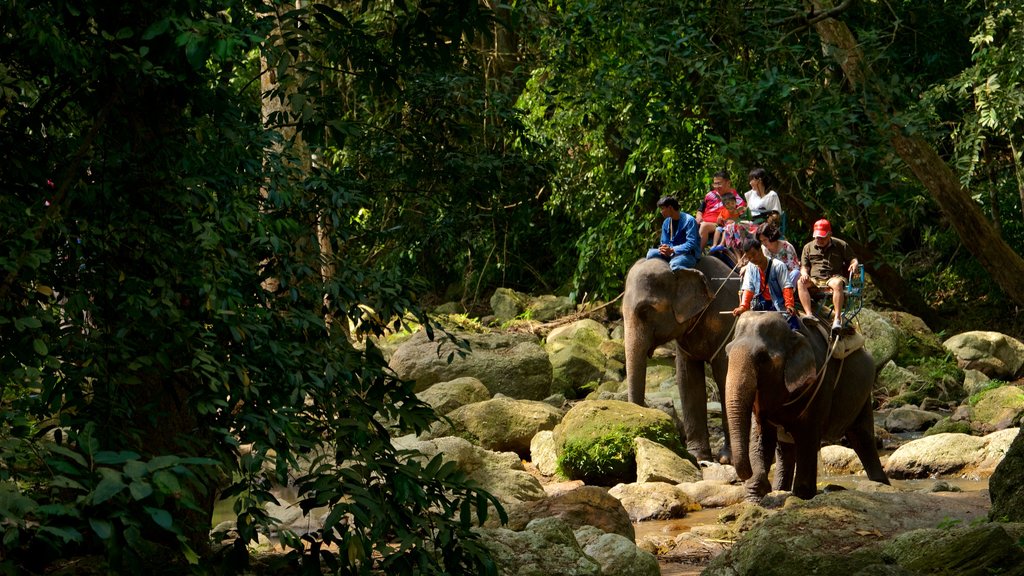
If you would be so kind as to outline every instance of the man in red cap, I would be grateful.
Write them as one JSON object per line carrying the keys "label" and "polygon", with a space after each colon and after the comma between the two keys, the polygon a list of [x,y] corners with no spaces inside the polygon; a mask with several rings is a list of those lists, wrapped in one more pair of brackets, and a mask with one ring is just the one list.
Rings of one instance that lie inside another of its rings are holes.
{"label": "man in red cap", "polygon": [[813,240],[803,247],[800,261],[801,267],[798,288],[799,299],[806,315],[813,315],[812,296],[818,293],[831,291],[834,312],[833,327],[834,332],[842,327],[841,316],[845,298],[844,288],[849,274],[857,269],[858,261],[847,243],[832,236],[830,222],[825,219],[820,219],[813,225]]}

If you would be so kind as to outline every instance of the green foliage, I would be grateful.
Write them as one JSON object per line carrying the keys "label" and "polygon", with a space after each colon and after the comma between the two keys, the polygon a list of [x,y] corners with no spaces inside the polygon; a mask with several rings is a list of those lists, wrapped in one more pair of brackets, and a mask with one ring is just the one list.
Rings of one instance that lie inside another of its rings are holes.
{"label": "green foliage", "polygon": [[642,437],[665,446],[682,455],[685,451],[679,441],[678,433],[669,422],[659,422],[654,425],[642,428],[624,425],[618,426],[594,438],[575,439],[566,441],[558,456],[557,463],[558,473],[570,479],[580,479],[588,484],[601,485],[608,485],[635,478],[636,473],[635,450],[635,438]]}
{"label": "green foliage", "polygon": [[[418,112],[452,112],[431,85],[454,90],[470,76],[446,77],[463,59],[464,42],[488,21],[475,2],[409,5],[392,13],[373,1],[347,16],[319,4],[281,15],[263,3],[138,3],[113,9],[102,3],[54,2],[5,5],[1,51],[0,178],[7,190],[0,198],[0,481],[3,487],[4,571],[35,569],[64,555],[103,553],[113,572],[138,573],[157,565],[180,572],[211,570],[208,529],[215,498],[236,498],[238,539],[225,560],[228,573],[245,567],[247,545],[272,523],[262,506],[275,500],[270,488],[295,476],[302,455],[323,454],[299,481],[301,506],[331,505],[331,522],[304,542],[287,536],[291,560],[312,572],[321,564],[343,573],[494,573],[495,568],[470,529],[497,502],[448,465],[422,464],[395,450],[377,416],[403,434],[423,431],[435,415],[413,396],[412,383],[397,381],[373,343],[357,348],[350,339],[402,329],[408,311],[433,332],[417,304],[415,264],[443,225],[437,214],[467,212],[468,194],[479,190],[479,181],[453,196],[435,194],[424,183],[446,181],[452,143],[468,150],[474,138],[456,137],[463,118],[403,118],[403,90]],[[271,115],[272,131],[262,125],[257,76],[262,48],[280,81],[269,97],[288,101],[289,111]],[[359,82],[343,85],[323,74],[335,61],[317,59],[318,49],[339,48],[359,70]],[[363,103],[354,116],[318,114],[348,97]],[[375,154],[365,163],[341,161],[373,143]],[[58,429],[67,444],[44,440],[43,432]],[[291,83],[324,92],[308,97]],[[432,159],[432,170],[420,171],[419,158]]]}

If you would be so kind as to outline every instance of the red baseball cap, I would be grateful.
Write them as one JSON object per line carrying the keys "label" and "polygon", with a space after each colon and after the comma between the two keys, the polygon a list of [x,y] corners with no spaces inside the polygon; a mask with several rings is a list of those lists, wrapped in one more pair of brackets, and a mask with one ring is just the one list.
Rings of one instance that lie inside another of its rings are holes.
{"label": "red baseball cap", "polygon": [[820,219],[814,223],[813,228],[813,238],[823,238],[828,236],[831,232],[831,226],[828,220],[824,219]]}

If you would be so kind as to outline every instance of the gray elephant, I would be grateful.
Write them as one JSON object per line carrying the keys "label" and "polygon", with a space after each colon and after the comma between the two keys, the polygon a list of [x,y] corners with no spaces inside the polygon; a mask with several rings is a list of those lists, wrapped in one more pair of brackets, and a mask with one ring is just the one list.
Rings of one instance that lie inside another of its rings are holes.
{"label": "gray elephant", "polygon": [[[731,311],[736,304],[739,279],[736,272],[715,257],[703,257],[695,270],[670,271],[668,263],[660,259],[640,260],[633,265],[627,275],[622,307],[629,402],[645,405],[646,369],[647,360],[658,346],[674,340],[677,344],[676,363],[676,379],[683,410],[682,418],[687,449],[699,460],[712,460],[707,423],[707,391],[705,385],[705,362],[709,363],[723,401],[727,367],[723,345],[731,330],[735,317],[721,312]],[[724,464],[729,461],[729,437],[726,431],[725,447],[719,457]],[[728,430],[727,420],[723,413],[723,426]]]}
{"label": "gray elephant", "polygon": [[745,481],[749,500],[758,499],[769,491],[768,472],[774,456],[778,456],[774,487],[778,490],[791,489],[799,498],[810,499],[816,494],[817,455],[822,441],[833,442],[845,436],[862,463],[869,479],[889,485],[876,450],[872,409],[872,391],[875,380],[874,362],[869,352],[861,347],[841,359],[833,356],[820,374],[829,350],[829,340],[823,332],[802,322],[800,332],[791,330],[783,316],[774,312],[746,312],[737,320],[734,338],[727,346],[728,362],[725,408],[732,425],[733,463],[739,477]]}

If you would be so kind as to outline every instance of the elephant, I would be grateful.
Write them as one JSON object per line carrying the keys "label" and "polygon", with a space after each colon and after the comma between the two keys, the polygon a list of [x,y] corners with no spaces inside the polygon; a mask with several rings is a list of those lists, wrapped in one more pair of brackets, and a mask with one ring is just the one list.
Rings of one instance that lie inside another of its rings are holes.
{"label": "elephant", "polygon": [[859,458],[869,479],[889,485],[876,448],[872,407],[872,391],[875,380],[874,362],[869,352],[862,346],[843,358],[830,357],[822,372],[831,341],[823,332],[808,324],[810,319],[801,319],[799,331],[792,330],[783,315],[776,312],[745,312],[737,320],[734,337],[726,347],[729,365],[726,382],[725,409],[730,420],[733,464],[740,479],[744,480],[748,500],[757,500],[769,491],[768,471],[776,454],[778,458],[773,489],[791,490],[798,498],[809,499],[816,495],[817,455],[822,442],[833,442],[844,436]]}
{"label": "elephant", "polygon": [[[622,308],[628,389],[628,401],[645,406],[646,368],[647,360],[658,346],[674,340],[677,344],[676,363],[676,381],[682,405],[683,432],[687,449],[699,460],[712,460],[707,423],[707,391],[705,385],[705,363],[710,363],[720,399],[724,401],[724,389],[727,367],[723,344],[730,333],[735,319],[731,314],[722,314],[736,306],[739,278],[733,269],[714,257],[700,258],[695,270],[670,270],[668,262],[661,259],[641,259],[631,267],[626,277]],[[725,447],[718,456],[722,464],[729,461],[729,437],[726,431]],[[728,430],[727,418],[723,412],[723,427]]]}

